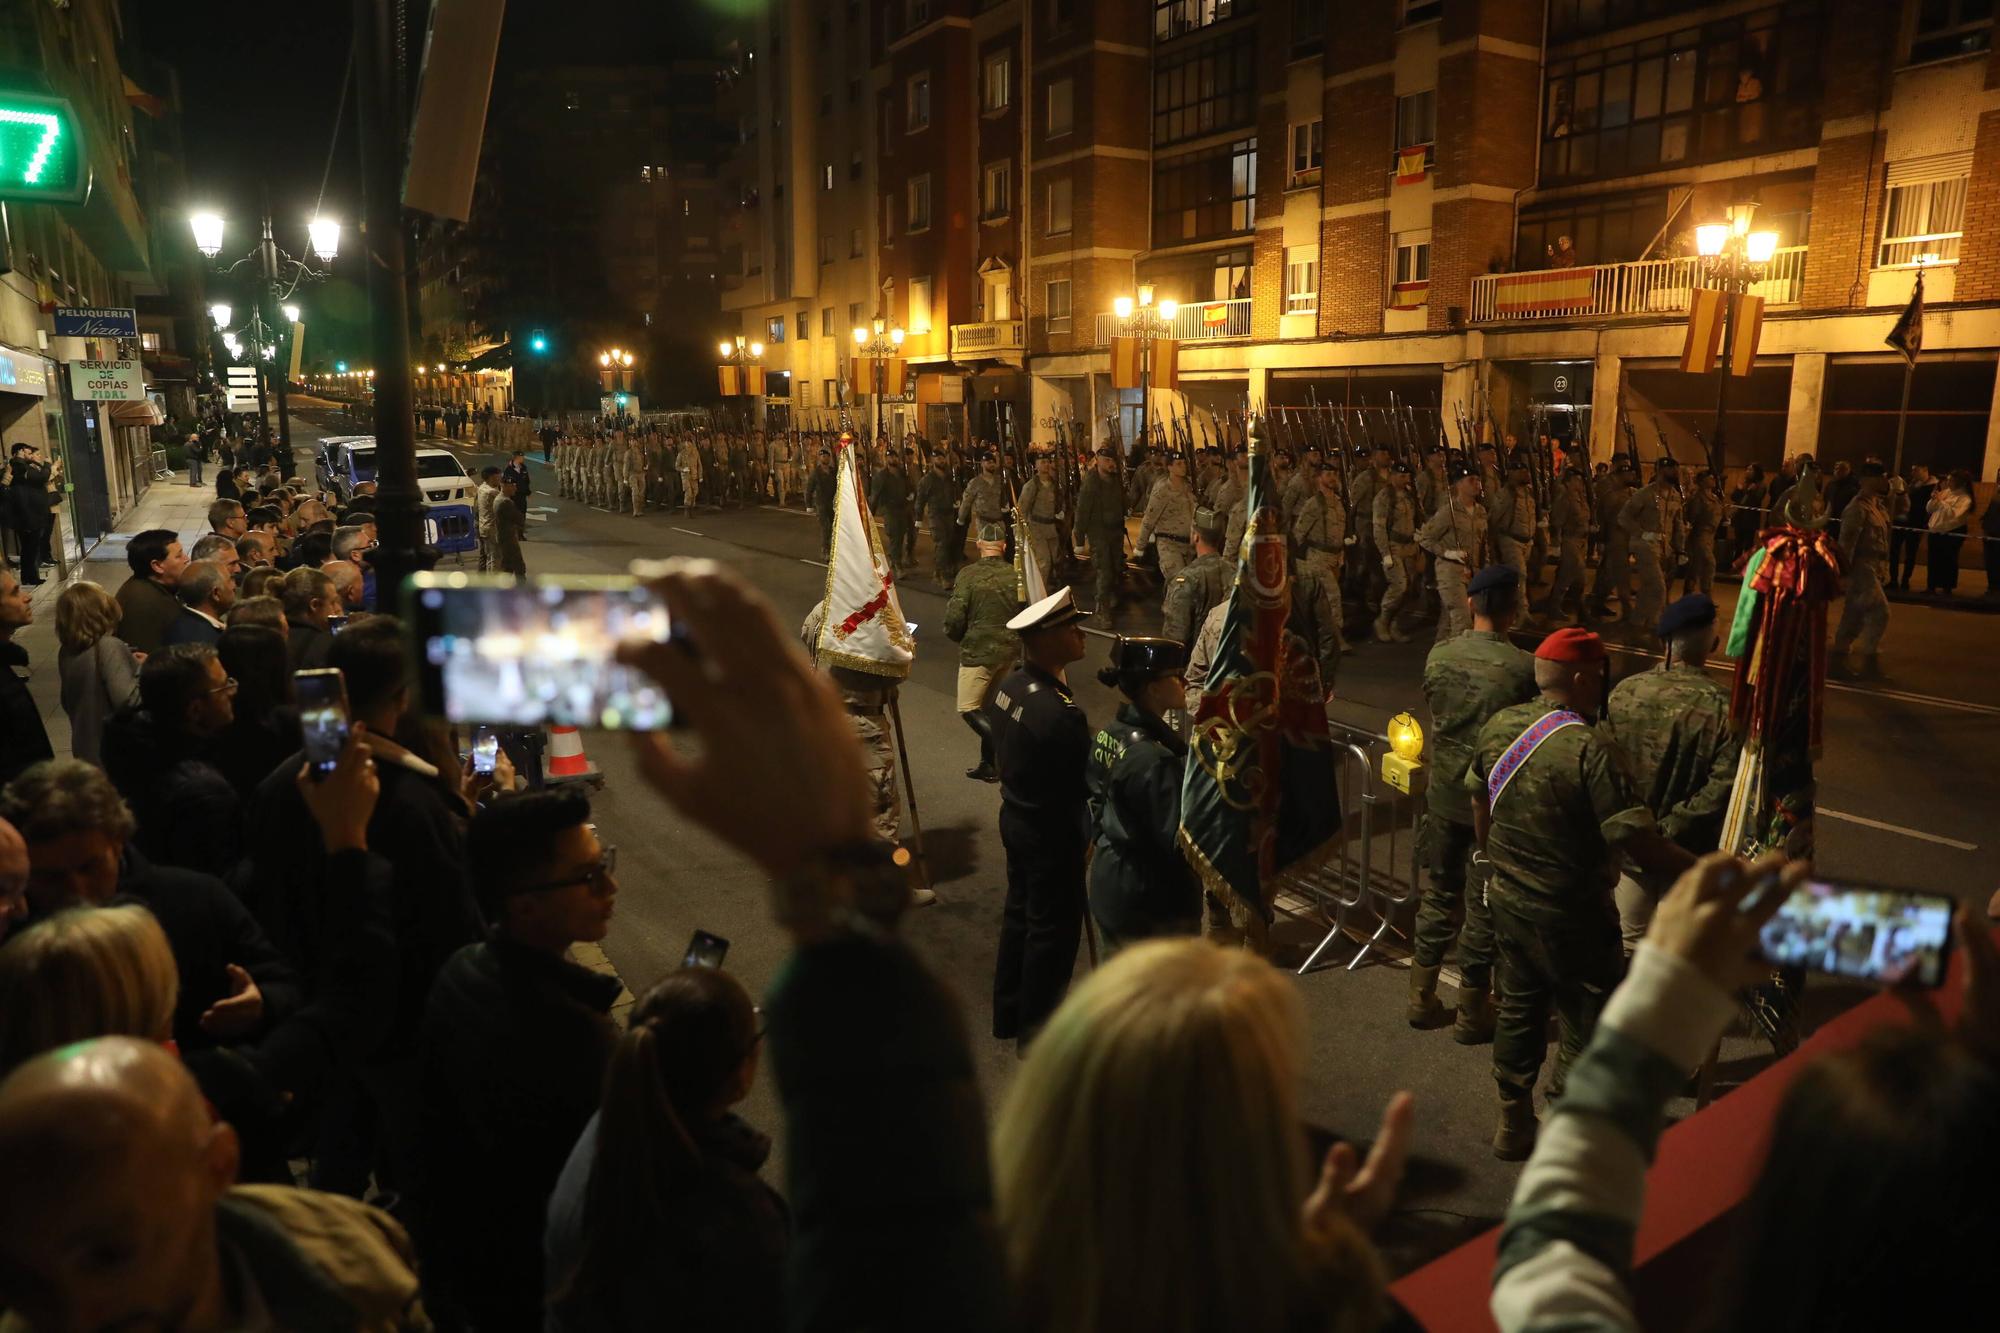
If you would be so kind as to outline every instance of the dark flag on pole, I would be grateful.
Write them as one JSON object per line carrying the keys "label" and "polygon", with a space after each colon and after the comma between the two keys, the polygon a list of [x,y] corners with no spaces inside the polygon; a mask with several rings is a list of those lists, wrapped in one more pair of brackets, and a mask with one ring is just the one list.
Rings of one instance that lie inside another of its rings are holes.
{"label": "dark flag on pole", "polygon": [[1911,298],[1885,339],[1885,343],[1898,351],[1913,367],[1922,349],[1924,302],[1923,271],[1919,269]]}
{"label": "dark flag on pole", "polygon": [[1319,870],[1338,851],[1341,820],[1336,768],[1316,659],[1288,626],[1291,593],[1285,537],[1268,466],[1261,421],[1249,431],[1249,537],[1242,549],[1214,660],[1195,719],[1183,787],[1180,844],[1207,891],[1228,906],[1233,926],[1261,949],[1279,892]]}

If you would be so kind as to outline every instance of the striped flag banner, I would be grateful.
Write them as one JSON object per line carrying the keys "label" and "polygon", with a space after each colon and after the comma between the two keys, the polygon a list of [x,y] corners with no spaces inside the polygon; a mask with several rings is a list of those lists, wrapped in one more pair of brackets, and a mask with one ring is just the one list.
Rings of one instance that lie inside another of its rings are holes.
{"label": "striped flag banner", "polygon": [[1429,282],[1425,281],[1400,282],[1392,285],[1388,308],[1396,310],[1408,310],[1420,308],[1427,304]]}
{"label": "striped flag banner", "polygon": [[1226,304],[1218,302],[1203,305],[1201,312],[1202,325],[1207,328],[1217,328],[1227,325],[1229,309]]}
{"label": "striped flag banner", "polygon": [[1178,382],[1178,340],[1158,338],[1152,341],[1150,375],[1153,387],[1163,389],[1176,389]]}
{"label": "striped flag banner", "polygon": [[734,365],[723,365],[718,367],[720,396],[732,397],[741,395],[743,391],[741,384],[741,368]]}
{"label": "striped flag banner", "polygon": [[755,397],[762,397],[766,392],[765,377],[765,369],[761,366],[744,367],[744,394]]}
{"label": "striped flag banner", "polygon": [[1687,327],[1680,369],[1689,374],[1705,374],[1715,370],[1724,326],[1726,293],[1716,289],[1696,288],[1691,294]]}
{"label": "striped flag banner", "polygon": [[1495,312],[1501,315],[1531,315],[1588,309],[1593,304],[1593,290],[1596,271],[1595,265],[1565,269],[1533,271],[1503,275],[1495,280]]}
{"label": "striped flag banner", "polygon": [[1420,182],[1426,178],[1427,172],[1426,161],[1428,154],[1428,145],[1418,145],[1398,150],[1397,154],[1395,184],[1412,184]]}
{"label": "striped flag banner", "polygon": [[1115,336],[1111,339],[1110,368],[1113,387],[1118,390],[1141,388],[1140,341],[1137,337]]}
{"label": "striped flag banner", "polygon": [[1746,377],[1751,373],[1757,353],[1763,319],[1765,297],[1748,294],[1738,294],[1732,298],[1736,303],[1731,344],[1730,374],[1739,377]]}

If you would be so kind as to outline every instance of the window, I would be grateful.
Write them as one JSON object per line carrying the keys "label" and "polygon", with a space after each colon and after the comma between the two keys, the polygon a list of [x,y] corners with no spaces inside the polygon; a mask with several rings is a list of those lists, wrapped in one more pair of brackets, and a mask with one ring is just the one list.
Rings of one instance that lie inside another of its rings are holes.
{"label": "window", "polygon": [[1316,119],[1305,123],[1296,123],[1291,126],[1291,153],[1289,187],[1296,188],[1317,183],[1320,179],[1323,159],[1323,119]]}
{"label": "window", "polygon": [[834,308],[830,306],[821,308],[821,337],[835,337],[834,320]]}
{"label": "window", "polygon": [[1408,27],[1437,20],[1442,16],[1443,0],[1401,0],[1402,26]]}
{"label": "window", "polygon": [[[1567,237],[1582,263],[1617,263],[1637,260],[1667,222],[1670,201],[1665,189],[1612,195],[1595,195],[1549,201],[1524,208],[1517,230],[1515,269],[1526,271],[1552,268],[1551,251],[1561,248],[1561,238]],[[1760,229],[1769,223],[1770,211],[1761,208],[1757,218]],[[1782,244],[1799,244],[1803,238],[1795,235]]]}
{"label": "window", "polygon": [[840,404],[839,381],[835,379],[824,379],[823,384],[824,403],[829,406],[836,406]]}
{"label": "window", "polygon": [[1052,138],[1069,133],[1074,129],[1073,111],[1074,85],[1072,79],[1064,78],[1053,81],[1047,88],[1047,109],[1045,123],[1045,135]]}
{"label": "window", "polygon": [[154,331],[142,331],[140,335],[140,342],[142,351],[148,351],[157,352],[161,350],[161,335]]}
{"label": "window", "polygon": [[1421,233],[1398,233],[1396,239],[1395,276],[1394,280],[1397,284],[1429,281],[1430,275],[1430,240],[1428,231]]}
{"label": "window", "polygon": [[1615,176],[1807,146],[1820,139],[1822,7],[1807,0],[1788,2],[1546,65],[1541,184]]}
{"label": "window", "polygon": [[1075,24],[1075,0],[1048,0],[1048,28],[1052,34],[1065,32]]}
{"label": "window", "polygon": [[1248,28],[1155,58],[1153,85],[1154,142],[1157,148],[1233,128],[1252,126],[1256,117],[1256,31]]}
{"label": "window", "polygon": [[1047,191],[1047,220],[1046,233],[1050,235],[1066,234],[1072,230],[1072,182],[1066,178],[1050,181]]}
{"label": "window", "polygon": [[1007,217],[1010,211],[1010,197],[1011,163],[1004,162],[989,164],[984,168],[982,192],[982,216],[991,219]]}
{"label": "window", "polygon": [[930,78],[927,71],[911,77],[906,88],[906,131],[913,133],[929,128],[931,115]]}
{"label": "window", "polygon": [[861,307],[859,302],[851,302],[848,307],[847,320],[849,328],[860,327],[861,321]]}
{"label": "window", "polygon": [[1909,61],[1915,63],[1945,59],[1986,50],[1990,47],[1994,6],[1992,0],[1921,0],[1916,6],[1915,25],[1910,45]]}
{"label": "window", "polygon": [[851,153],[848,171],[848,179],[853,182],[862,179],[864,172],[863,154],[858,148]]}
{"label": "window", "polygon": [[982,110],[989,113],[1002,111],[1011,105],[1011,82],[1012,62],[1010,49],[1001,49],[986,56],[983,63],[982,86]]}
{"label": "window", "polygon": [[785,339],[786,323],[784,316],[772,316],[767,321],[767,342],[774,344],[784,343]]}
{"label": "window", "polygon": [[863,229],[855,226],[851,229],[850,242],[850,258],[859,258],[863,256],[864,246]]}
{"label": "window", "polygon": [[833,187],[834,181],[834,170],[832,162],[827,162],[822,165],[821,177],[822,189],[830,191]]}
{"label": "window", "polygon": [[928,230],[931,224],[931,178],[929,173],[910,178],[908,185],[908,216],[907,229],[911,234]]}
{"label": "window", "polygon": [[1252,230],[1255,224],[1256,140],[1252,138],[1155,163],[1153,245],[1162,246],[1191,242]]}
{"label": "window", "polygon": [[1881,267],[1957,262],[1970,177],[1960,176],[1893,184],[1889,187],[1883,212],[1883,233],[1877,264]]}
{"label": "window", "polygon": [[1155,41],[1165,42],[1241,14],[1254,11],[1254,0],[1154,0],[1155,16]]}
{"label": "window", "polygon": [[910,279],[909,288],[909,301],[907,325],[908,332],[915,334],[930,333],[932,325],[931,298],[931,279],[927,277]]}
{"label": "window", "polygon": [[1291,59],[1298,59],[1323,50],[1327,7],[1325,0],[1292,0]]}
{"label": "window", "polygon": [[1396,146],[1398,150],[1420,146],[1427,147],[1425,159],[1427,167],[1435,161],[1436,105],[1435,90],[1430,90],[1398,97],[1397,108]]}
{"label": "window", "polygon": [[797,336],[802,341],[810,336],[809,311],[802,309],[797,312],[796,330]]}
{"label": "window", "polygon": [[1317,312],[1318,278],[1319,265],[1317,248],[1312,246],[1286,248],[1286,301],[1285,312],[1289,314],[1312,314]]}
{"label": "window", "polygon": [[1065,332],[1071,329],[1071,281],[1066,279],[1048,281],[1045,290],[1045,305],[1046,327],[1048,332]]}
{"label": "window", "polygon": [[820,264],[825,265],[832,263],[834,258],[834,238],[832,234],[822,234],[820,238],[819,259]]}

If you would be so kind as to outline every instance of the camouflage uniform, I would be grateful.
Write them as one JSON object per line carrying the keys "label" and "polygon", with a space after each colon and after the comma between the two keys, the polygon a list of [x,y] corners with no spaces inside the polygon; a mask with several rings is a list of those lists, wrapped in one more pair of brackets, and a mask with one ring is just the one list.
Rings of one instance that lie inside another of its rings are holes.
{"label": "camouflage uniform", "polygon": [[960,497],[957,515],[958,523],[975,534],[980,528],[990,524],[1007,525],[1008,503],[1004,483],[998,475],[988,475],[982,468],[967,481]]}
{"label": "camouflage uniform", "polygon": [[1348,512],[1357,543],[1354,552],[1358,568],[1355,572],[1358,583],[1357,592],[1365,605],[1370,603],[1380,572],[1379,565],[1381,553],[1375,544],[1372,519],[1375,497],[1385,485],[1384,477],[1372,466],[1357,468],[1348,489]]}
{"label": "camouflage uniform", "polygon": [[1840,520],[1839,542],[1846,562],[1845,599],[1832,650],[1837,666],[1850,648],[1858,646],[1865,659],[1875,657],[1888,620],[1888,604],[1883,584],[1889,551],[1891,515],[1887,497],[1880,497],[1864,492],[1849,503]]}
{"label": "camouflage uniform", "polygon": [[1057,521],[1061,516],[1058,511],[1058,498],[1054,481],[1043,479],[1038,473],[1029,478],[1018,494],[1018,512],[1028,525],[1028,537],[1037,565],[1045,580],[1053,584],[1058,540]]}
{"label": "camouflage uniform", "polygon": [[1194,520],[1194,498],[1190,485],[1169,475],[1161,479],[1153,488],[1147,501],[1137,544],[1142,551],[1149,541],[1155,543],[1162,578],[1170,581],[1192,558],[1190,535]]}
{"label": "camouflage uniform", "polygon": [[1100,613],[1116,606],[1125,559],[1125,513],[1122,489],[1116,474],[1106,478],[1094,468],[1083,477],[1074,518],[1074,532],[1088,543],[1095,576],[1096,608]]}
{"label": "camouflage uniform", "polygon": [[1558,549],[1559,559],[1550,590],[1547,607],[1550,616],[1560,619],[1566,616],[1564,605],[1571,593],[1582,593],[1590,524],[1590,509],[1586,491],[1576,494],[1566,482],[1556,495],[1551,507],[1551,539]]}
{"label": "camouflage uniform", "polygon": [[1603,542],[1600,563],[1590,597],[1591,606],[1601,615],[1607,614],[1608,596],[1615,591],[1629,612],[1631,608],[1629,581],[1630,542],[1628,534],[1618,520],[1625,503],[1634,490],[1630,471],[1616,468],[1599,481],[1595,492],[1596,518]]}
{"label": "camouflage uniform", "polygon": [[1304,501],[1294,519],[1291,535],[1294,548],[1299,554],[1301,568],[1314,574],[1323,587],[1331,590],[1332,630],[1338,643],[1344,636],[1343,612],[1340,599],[1341,575],[1346,552],[1347,520],[1345,508],[1338,495],[1319,490]]}
{"label": "camouflage uniform", "polygon": [[[1291,606],[1286,625],[1302,641],[1317,663],[1323,696],[1330,698],[1335,688],[1340,655],[1343,650],[1340,588],[1337,579],[1327,578],[1309,567],[1295,572],[1291,582]],[[1220,619],[1216,617],[1216,632],[1219,641]],[[1227,599],[1218,608],[1226,611]]]}
{"label": "camouflage uniform", "polygon": [[[1505,1100],[1530,1098],[1545,1054],[1548,1013],[1552,1006],[1563,1022],[1555,1077],[1559,1082],[1593,1033],[1598,1014],[1623,972],[1618,930],[1608,897],[1610,848],[1625,837],[1652,829],[1655,822],[1611,750],[1587,724],[1557,730],[1518,768],[1493,808],[1485,849],[1489,871],[1488,898],[1496,938],[1497,1000],[1494,1071]],[[1482,726],[1465,779],[1466,790],[1483,795],[1491,769],[1523,733],[1556,707],[1540,698],[1503,709]]]}
{"label": "camouflage uniform", "polygon": [[1644,632],[1651,633],[1665,604],[1666,572],[1678,567],[1685,539],[1682,518],[1682,496],[1675,485],[1657,478],[1628,497],[1618,513],[1618,526],[1626,533],[1638,578],[1638,594],[1633,616]]}
{"label": "camouflage uniform", "polygon": [[693,440],[684,438],[677,453],[675,464],[680,490],[681,504],[684,509],[693,510],[698,500],[702,469],[700,452]]}
{"label": "camouflage uniform", "polygon": [[558,480],[558,496],[566,498],[570,495],[571,477],[569,469],[571,450],[571,443],[565,438],[558,440],[552,451],[552,459]]}
{"label": "camouflage uniform", "polygon": [[870,511],[883,527],[888,557],[898,570],[905,568],[914,552],[914,527],[908,478],[900,466],[885,465],[875,470],[869,489],[868,500]]}
{"label": "camouflage uniform", "polygon": [[[1676,662],[1639,673],[1619,683],[1608,696],[1605,730],[1663,836],[1697,855],[1716,850],[1741,753],[1741,740],[1732,723],[1729,692],[1701,667]],[[1649,886],[1628,859],[1615,892],[1626,950],[1634,949],[1650,923],[1659,891],[1666,886]]]}
{"label": "camouflage uniform", "polygon": [[957,502],[949,475],[932,468],[927,470],[917,486],[916,504],[928,527],[933,546],[934,574],[940,583],[951,582],[963,553],[963,544],[958,532],[956,516]]}
{"label": "camouflage uniform", "polygon": [[1686,523],[1687,565],[1684,586],[1684,593],[1710,593],[1715,573],[1715,540],[1722,514],[1720,496],[1710,493],[1698,484],[1695,490],[1686,497],[1682,512]]}
{"label": "camouflage uniform", "polygon": [[1246,488],[1236,477],[1232,471],[1225,471],[1207,491],[1206,506],[1220,513],[1226,513],[1245,500]]}
{"label": "camouflage uniform", "polygon": [[[1415,536],[1417,544],[1432,555],[1441,607],[1435,640],[1440,643],[1469,631],[1472,626],[1467,602],[1469,576],[1485,566],[1489,536],[1485,509],[1477,504],[1462,505],[1449,496],[1445,505],[1432,514]],[[1456,559],[1445,553],[1458,552]]]}
{"label": "camouflage uniform", "polygon": [[1396,620],[1418,579],[1414,502],[1409,494],[1386,482],[1374,499],[1372,529],[1376,548],[1392,562],[1386,570],[1386,584],[1376,622],[1377,638],[1398,639],[1405,638],[1396,627]]}
{"label": "camouflage uniform", "polygon": [[1205,554],[1197,558],[1174,575],[1164,595],[1162,610],[1162,636],[1185,645],[1191,643],[1211,608],[1228,598],[1236,570],[1236,563],[1218,554]]}
{"label": "camouflage uniform", "polygon": [[[835,666],[825,667],[848,713],[864,755],[870,793],[871,822],[876,838],[892,845],[900,842],[901,801],[896,765],[895,744],[888,711],[896,693],[896,682],[891,678]],[[809,652],[815,652],[826,610],[823,600],[810,611],[801,628],[801,637]]]}
{"label": "camouflage uniform", "polygon": [[1527,619],[1529,584],[1527,559],[1535,535],[1537,518],[1535,501],[1529,484],[1503,484],[1498,490],[1488,492],[1489,534],[1492,542],[1494,561],[1513,567],[1519,577],[1516,592],[1516,615],[1523,620]]}
{"label": "camouflage uniform", "polygon": [[1441,454],[1433,452],[1415,479],[1414,489],[1420,518],[1427,520],[1449,503],[1451,483],[1446,478]]}
{"label": "camouflage uniform", "polygon": [[985,556],[958,572],[944,615],[944,632],[959,648],[958,696],[961,713],[983,707],[994,680],[1019,658],[1019,638],[1006,624],[1021,608],[1018,576],[1011,561],[1002,556]]}
{"label": "camouflage uniform", "polygon": [[[1472,630],[1434,645],[1426,661],[1421,684],[1431,717],[1430,765],[1423,834],[1431,885],[1417,908],[1413,942],[1415,967],[1438,968],[1456,937],[1462,990],[1483,994],[1490,983],[1494,957],[1493,929],[1486,899],[1485,875],[1471,862],[1474,845],[1471,805],[1464,778],[1483,725],[1502,709],[1531,700],[1537,695],[1532,657],[1495,632]],[[1463,929],[1454,931],[1451,918],[1463,903]]]}
{"label": "camouflage uniform", "polygon": [[637,516],[643,514],[647,495],[648,463],[646,446],[635,436],[624,446],[626,486],[629,492],[632,515]]}

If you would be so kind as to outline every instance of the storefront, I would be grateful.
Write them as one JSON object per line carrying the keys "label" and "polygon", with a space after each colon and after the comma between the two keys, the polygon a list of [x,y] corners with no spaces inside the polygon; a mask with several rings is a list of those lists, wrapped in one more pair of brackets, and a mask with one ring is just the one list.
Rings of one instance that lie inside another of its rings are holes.
{"label": "storefront", "polygon": [[[73,430],[56,364],[40,354],[9,346],[0,346],[0,444],[10,456],[13,443],[36,445],[44,459],[61,462],[64,501],[56,507],[49,549],[64,572],[100,537],[106,525],[97,520],[95,509],[79,512],[78,498],[90,499],[89,477],[96,476],[101,491],[102,466],[94,467],[89,450],[72,448]],[[79,488],[78,477],[86,478]]]}

